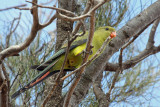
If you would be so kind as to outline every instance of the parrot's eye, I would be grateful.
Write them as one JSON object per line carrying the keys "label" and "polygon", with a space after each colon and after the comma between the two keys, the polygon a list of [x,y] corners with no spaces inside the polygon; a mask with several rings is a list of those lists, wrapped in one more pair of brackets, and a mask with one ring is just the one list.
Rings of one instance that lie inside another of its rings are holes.
{"label": "parrot's eye", "polygon": [[109,28],[104,29],[107,30],[109,30]]}

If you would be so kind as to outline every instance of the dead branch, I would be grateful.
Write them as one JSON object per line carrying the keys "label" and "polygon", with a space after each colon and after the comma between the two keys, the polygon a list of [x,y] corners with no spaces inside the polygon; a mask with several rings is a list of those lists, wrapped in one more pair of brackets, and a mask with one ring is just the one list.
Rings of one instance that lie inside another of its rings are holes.
{"label": "dead branch", "polygon": [[[89,53],[91,49],[91,45],[94,33],[94,24],[95,20],[94,13],[93,11],[91,18],[90,19],[90,28],[89,35],[87,41],[88,39],[87,43],[85,51],[86,51],[85,56],[83,62],[84,65],[85,61],[86,63],[89,56]],[[81,74],[84,72],[85,66],[82,68],[81,69],[78,75],[79,75],[74,81],[71,86],[68,92],[66,98],[65,96],[64,107],[68,107],[69,105],[70,99],[76,86],[78,83],[81,77]]]}
{"label": "dead branch", "polygon": [[[17,54],[29,46],[32,41],[33,41],[37,34],[37,33],[40,29],[45,27],[51,23],[52,20],[53,22],[54,18],[50,18],[52,19],[47,23],[47,25],[42,26],[39,24],[38,11],[37,6],[36,8],[34,4],[32,6],[33,23],[30,34],[26,40],[22,43],[21,44],[12,46],[0,52],[0,64],[4,58],[11,56],[15,54]],[[38,3],[37,2],[37,0],[33,0],[34,3]]]}
{"label": "dead branch", "polygon": [[[18,18],[14,18],[11,24],[10,31],[8,35],[6,37],[6,48],[10,47],[9,46],[9,44],[10,38],[13,32],[15,32],[15,31],[17,28],[19,24],[21,17],[21,12]],[[17,19],[18,21],[16,25],[13,30],[12,30],[14,23]]]}
{"label": "dead branch", "polygon": [[3,9],[0,9],[0,11],[5,11],[11,9],[16,9],[17,8],[26,6],[26,4],[22,4],[20,5],[14,6]]}
{"label": "dead branch", "polygon": [[72,12],[61,8],[52,7],[48,6],[39,5],[36,3],[28,1],[25,2],[31,3],[38,7],[50,9],[57,10],[58,12],[62,12],[72,15],[70,16],[74,16],[76,15]]}

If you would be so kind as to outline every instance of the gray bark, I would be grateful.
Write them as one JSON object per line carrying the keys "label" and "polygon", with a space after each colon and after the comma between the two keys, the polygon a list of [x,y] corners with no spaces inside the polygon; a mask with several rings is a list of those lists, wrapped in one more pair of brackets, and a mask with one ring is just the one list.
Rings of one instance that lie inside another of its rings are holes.
{"label": "gray bark", "polygon": [[[71,98],[70,105],[73,107],[78,106],[79,103],[83,100],[87,93],[90,87],[94,81],[97,77],[100,72],[102,72],[106,64],[112,55],[116,52],[132,37],[136,35],[138,35],[151,24],[159,17],[160,17],[160,0],[159,0],[153,4],[131,20],[117,32],[118,36],[112,41],[111,42],[106,48],[102,55],[95,60],[95,61],[86,68],[85,72],[82,76],[81,79],[78,84]],[[104,63],[99,63],[102,62]]]}
{"label": "gray bark", "polygon": [[[56,47],[56,51],[60,48],[62,44],[68,36],[72,32],[73,26],[73,22],[65,21],[66,20],[57,19],[57,34]],[[59,85],[54,92],[51,98],[46,105],[46,107],[62,107],[63,101],[62,93],[62,89],[63,81],[59,83]],[[59,0],[58,3],[58,7],[61,8],[74,12],[76,8],[76,1],[74,0]],[[51,89],[53,85],[54,84],[48,84],[46,87],[45,94],[47,95],[48,93]],[[55,75],[51,77],[48,79],[49,83],[54,83],[55,80],[57,76],[57,74],[55,74]],[[62,77],[66,74],[64,72],[61,77]],[[63,13],[61,13],[65,15],[67,14]]]}

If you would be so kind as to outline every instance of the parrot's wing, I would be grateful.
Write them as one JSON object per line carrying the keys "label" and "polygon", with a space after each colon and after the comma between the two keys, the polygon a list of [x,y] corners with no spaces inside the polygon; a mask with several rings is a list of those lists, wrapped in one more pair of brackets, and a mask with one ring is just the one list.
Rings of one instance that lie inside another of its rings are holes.
{"label": "parrot's wing", "polygon": [[44,70],[47,66],[53,62],[60,56],[63,54],[64,54],[64,53],[66,49],[64,48],[63,48],[56,53],[50,58],[46,61],[43,63],[39,65],[34,65],[30,67],[33,69],[35,69],[40,71]]}
{"label": "parrot's wing", "polygon": [[[41,71],[43,70],[54,61],[60,57],[60,56],[65,54],[67,47],[67,46],[65,43],[64,46],[50,58],[46,61],[43,63],[39,65],[34,65],[30,67],[33,69],[35,69]],[[81,39],[72,43],[71,47],[70,45],[70,50],[71,50],[87,42],[87,39],[83,38],[85,39]]]}
{"label": "parrot's wing", "polygon": [[[58,72],[60,71],[58,70],[57,70],[53,72],[48,71],[56,64],[59,59],[58,60],[59,56],[60,56],[65,53],[66,49],[66,47],[64,47],[48,60],[40,65],[38,66],[34,66],[37,68],[35,69],[42,70],[38,76],[37,76],[26,85],[22,88],[15,92],[11,97],[12,99],[17,97],[18,96],[22,93],[36,85],[45,79]],[[74,49],[76,47],[85,43],[86,43],[86,40],[82,40],[84,41],[77,41],[81,44],[73,43],[73,44],[70,48],[70,50]]]}
{"label": "parrot's wing", "polygon": [[[59,72],[59,70],[54,71],[52,72],[50,71],[53,66],[57,63],[57,60],[58,62],[60,58],[59,58],[60,56],[65,54],[66,50],[67,47],[65,45],[56,53],[48,60],[40,65],[34,67],[36,68],[34,69],[41,70],[40,74],[37,76],[35,78],[22,88],[20,89],[12,95],[12,98],[14,98],[21,94],[23,92],[39,83],[48,77],[52,75],[57,72]],[[82,52],[85,48],[87,40],[86,37],[88,36],[84,36],[82,37],[78,37],[72,44],[70,48],[70,50],[74,49],[75,50],[72,50],[76,52],[72,52],[77,55]],[[114,35],[113,33],[113,37],[115,37]],[[113,30],[114,32],[114,29]]]}

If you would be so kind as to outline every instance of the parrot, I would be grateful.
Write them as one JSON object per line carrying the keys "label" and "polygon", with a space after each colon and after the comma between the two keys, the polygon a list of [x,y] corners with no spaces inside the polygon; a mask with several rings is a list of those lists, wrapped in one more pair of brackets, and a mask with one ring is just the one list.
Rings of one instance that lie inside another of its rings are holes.
{"label": "parrot", "polygon": [[[17,97],[22,93],[36,85],[52,75],[60,71],[62,65],[64,61],[66,51],[67,47],[67,43],[64,43],[60,49],[60,50],[56,52],[53,56],[43,63],[39,65],[35,65],[31,66],[31,68],[36,70],[41,71],[36,77],[23,87],[14,93],[11,97],[12,99]],[[64,71],[72,71],[81,66],[81,65],[83,61],[83,57],[82,53],[83,53],[86,47],[87,39],[87,37],[89,32],[87,31],[83,36],[79,36],[74,40],[69,49],[69,54],[68,52],[67,60],[64,67]],[[99,27],[94,33],[92,41],[92,50],[91,54],[89,54],[88,60],[90,59],[94,56],[100,47],[101,49],[101,47],[106,39],[107,39],[109,36],[111,40],[112,39],[115,37],[116,37],[116,31],[113,27],[107,26],[102,26],[104,27]]]}

